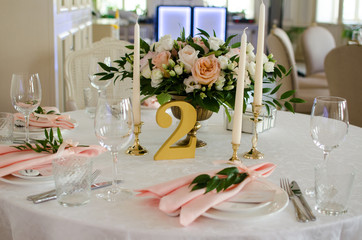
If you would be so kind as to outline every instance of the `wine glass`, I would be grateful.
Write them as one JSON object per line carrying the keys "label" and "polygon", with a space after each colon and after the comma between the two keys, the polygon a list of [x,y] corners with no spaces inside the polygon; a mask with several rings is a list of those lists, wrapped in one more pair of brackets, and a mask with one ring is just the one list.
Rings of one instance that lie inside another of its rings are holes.
{"label": "wine glass", "polygon": [[109,67],[111,66],[111,58],[109,57],[100,58],[93,56],[90,60],[89,72],[88,75],[91,85],[98,90],[99,95],[108,87],[111,82],[111,79],[103,80],[99,80],[105,75],[97,75],[97,73],[100,73],[105,71],[100,65],[99,63],[102,63]]}
{"label": "wine glass", "polygon": [[41,86],[38,73],[33,74],[27,73],[17,73],[12,75],[11,89],[10,92],[11,100],[12,104],[16,110],[24,115],[25,123],[25,142],[30,143],[29,136],[29,117],[32,112],[37,109],[40,104],[42,95]]}
{"label": "wine glass", "polygon": [[105,147],[109,152],[110,150],[113,160],[113,179],[112,186],[96,196],[109,201],[114,201],[118,199],[125,199],[131,196],[132,192],[126,189],[121,188],[117,186],[117,164],[119,151],[128,146],[132,139],[134,134],[133,114],[129,98],[122,98],[108,97],[102,93],[98,100],[95,118],[95,134],[101,146]]}
{"label": "wine glass", "polygon": [[[321,96],[316,98],[315,98],[311,113],[310,130],[311,136],[315,145],[323,150],[324,160],[319,165],[322,167],[326,166],[330,152],[334,149],[338,147],[344,140],[348,132],[349,123],[348,118],[348,114],[347,103],[346,99],[338,97],[330,96]],[[314,189],[307,189],[306,193],[311,196],[315,195],[314,194]]]}

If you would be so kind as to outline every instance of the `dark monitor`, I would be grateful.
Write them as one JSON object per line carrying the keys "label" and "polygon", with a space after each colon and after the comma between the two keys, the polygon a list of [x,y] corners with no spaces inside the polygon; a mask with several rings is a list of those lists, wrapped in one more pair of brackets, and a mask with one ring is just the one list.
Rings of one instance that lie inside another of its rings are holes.
{"label": "dark monitor", "polygon": [[192,8],[189,6],[157,6],[157,17],[156,32],[155,37],[157,42],[162,36],[169,34],[171,35],[172,39],[177,39],[180,35],[180,33],[184,27],[185,31],[185,37],[191,35],[192,28],[191,30],[192,22]]}
{"label": "dark monitor", "polygon": [[198,32],[197,28],[204,30],[210,34],[210,36],[213,36],[213,31],[215,31],[217,37],[225,41],[227,32],[227,9],[220,7],[193,7],[193,36],[197,36]]}

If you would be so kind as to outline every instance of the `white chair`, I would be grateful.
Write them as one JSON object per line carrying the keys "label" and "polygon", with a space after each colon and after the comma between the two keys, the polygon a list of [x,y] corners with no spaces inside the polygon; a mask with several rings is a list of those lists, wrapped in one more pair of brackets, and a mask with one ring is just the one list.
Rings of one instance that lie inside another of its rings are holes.
{"label": "white chair", "polygon": [[324,65],[324,61],[326,56],[330,51],[336,47],[335,40],[332,34],[326,29],[322,27],[316,25],[312,25],[305,30],[302,35],[302,43],[304,58],[306,66],[306,77],[313,76],[325,77]]}
{"label": "white chair", "polygon": [[296,112],[303,113],[310,113],[312,107],[313,101],[316,96],[325,95],[329,95],[328,84],[326,78],[312,77],[298,77],[296,64],[292,44],[288,36],[285,31],[279,28],[273,28],[267,38],[267,45],[269,50],[274,56],[278,64],[282,65],[287,69],[293,68],[290,74],[282,80],[282,86],[277,93],[277,97],[281,97],[279,96],[286,91],[291,90],[296,90],[294,97],[301,98],[307,102],[303,103],[294,104],[294,108]]}
{"label": "white chair", "polygon": [[[83,89],[88,87],[92,88],[88,76],[91,56],[94,56],[99,58],[109,56],[111,57],[112,61],[118,59],[126,53],[130,53],[132,51],[125,47],[132,44],[131,43],[111,38],[106,38],[94,43],[88,48],[73,52],[66,58],[65,69],[65,110],[68,111],[84,108],[84,104]],[[131,96],[132,84],[131,79],[126,79],[122,81],[118,79],[115,83],[115,86],[112,82],[107,89],[107,93],[120,95],[121,96]]]}
{"label": "white chair", "polygon": [[342,46],[334,49],[326,56],[325,63],[325,70],[329,85],[331,95],[346,98],[348,107],[350,123],[357,126],[362,127],[362,63],[362,46],[354,45],[347,46]]}

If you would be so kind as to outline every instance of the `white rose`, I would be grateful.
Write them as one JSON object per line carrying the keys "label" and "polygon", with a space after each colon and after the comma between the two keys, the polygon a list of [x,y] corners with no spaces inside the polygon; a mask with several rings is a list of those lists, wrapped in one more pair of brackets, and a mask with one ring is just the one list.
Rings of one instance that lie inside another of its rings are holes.
{"label": "white rose", "polygon": [[125,71],[130,72],[132,72],[133,68],[133,66],[127,61],[125,65],[124,66]]}
{"label": "white rose", "polygon": [[191,75],[189,78],[188,76],[188,78],[184,80],[184,84],[186,87],[185,91],[187,92],[185,93],[189,93],[194,91],[194,89],[200,89],[201,87],[201,85],[196,81],[195,80]]}
{"label": "white rose", "polygon": [[155,51],[157,52],[170,51],[173,47],[173,41],[171,37],[172,36],[168,34],[160,38],[160,40],[156,43],[155,47]]}
{"label": "white rose", "polygon": [[251,52],[247,54],[247,61],[250,62],[255,62],[255,57],[256,57],[254,53],[255,52]]}
{"label": "white rose", "polygon": [[218,61],[220,64],[221,69],[226,69],[228,66],[228,58],[224,56],[219,56],[218,59]]}
{"label": "white rose", "polygon": [[264,64],[264,70],[269,73],[274,71],[274,63],[272,62],[268,62]]}
{"label": "white rose", "polygon": [[246,51],[248,54],[252,52],[253,52],[254,48],[254,46],[249,42],[247,45]]}
{"label": "white rose", "polygon": [[256,65],[255,62],[250,62],[247,67],[247,70],[251,76],[255,76],[255,69]]}
{"label": "white rose", "polygon": [[193,66],[195,62],[198,58],[199,51],[197,51],[192,47],[190,45],[186,45],[185,47],[181,49],[178,53],[180,62],[182,62],[187,73],[190,73]]}
{"label": "white rose", "polygon": [[177,75],[181,75],[183,73],[183,69],[182,66],[178,65],[177,64],[174,68],[174,72],[175,71]]}
{"label": "white rose", "polygon": [[224,44],[223,40],[220,39],[215,37],[210,37],[208,40],[209,46],[210,44],[210,49],[215,51],[219,49],[220,47],[220,45]]}
{"label": "white rose", "polygon": [[153,69],[151,73],[151,86],[154,88],[158,87],[158,86],[162,81],[163,75],[161,70],[156,68],[157,69]]}
{"label": "white rose", "polygon": [[215,85],[216,90],[221,91],[222,91],[225,83],[225,79],[224,76],[219,76],[217,81],[214,83]]}
{"label": "white rose", "polygon": [[250,86],[251,82],[250,78],[247,71],[245,71],[245,75],[244,82],[245,86]]}
{"label": "white rose", "polygon": [[141,74],[142,76],[148,79],[152,78],[151,77],[151,71],[149,66],[147,64],[143,69],[142,67]]}
{"label": "white rose", "polygon": [[264,54],[263,55],[263,64],[267,63],[269,61],[267,56]]}

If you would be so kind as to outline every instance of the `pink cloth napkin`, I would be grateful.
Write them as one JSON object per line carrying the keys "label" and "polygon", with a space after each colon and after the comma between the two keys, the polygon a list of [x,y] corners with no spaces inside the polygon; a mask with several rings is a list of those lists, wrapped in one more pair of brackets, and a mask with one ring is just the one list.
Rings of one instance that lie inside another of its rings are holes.
{"label": "pink cloth napkin", "polygon": [[[210,208],[234,196],[242,190],[244,186],[257,177],[267,177],[273,172],[276,166],[272,163],[262,163],[247,167],[240,165],[237,166],[241,172],[246,172],[250,175],[244,181],[237,185],[224,191],[218,193],[214,190],[204,195],[205,189],[201,189],[191,192],[190,184],[195,177],[203,173],[194,174],[183,177],[167,182],[148,187],[144,189],[135,190],[140,193],[136,196],[151,196],[160,198],[159,209],[168,214],[172,214],[180,210],[180,224],[186,226],[192,223],[196,219]],[[204,172],[212,176],[221,170],[215,171]]]}
{"label": "pink cloth napkin", "polygon": [[[60,114],[59,110],[55,107],[42,107],[42,108],[45,112],[54,111],[54,113],[48,114],[42,114],[34,113],[30,114],[29,121],[29,125],[34,127],[43,128],[54,128],[58,127],[62,129],[73,129],[75,124],[70,121],[70,116],[66,114],[64,114],[58,115]],[[15,113],[14,116],[15,121],[20,120],[24,121],[24,117],[23,114],[19,113]]]}
{"label": "pink cloth napkin", "polygon": [[[38,167],[43,167],[47,164],[51,164],[53,159],[59,157],[57,154],[53,154],[45,152],[38,153],[32,150],[24,150],[22,151],[10,146],[0,145],[0,177],[2,177],[20,170],[27,169],[35,169]],[[74,154],[83,156],[92,157],[96,156],[107,150],[102,147],[98,145],[91,145],[88,147],[71,147],[66,149],[62,152],[62,156],[68,156]]]}

